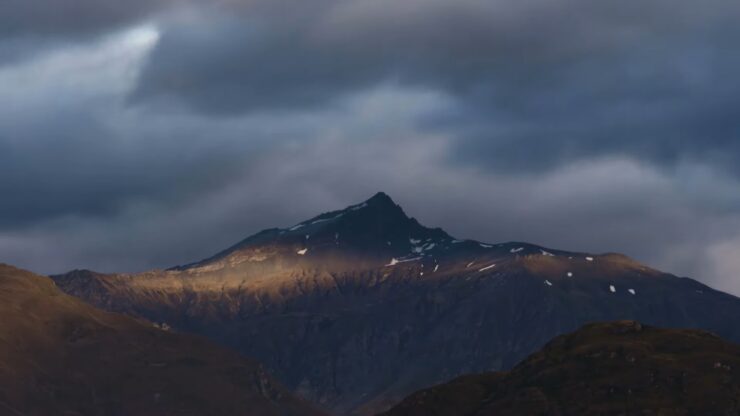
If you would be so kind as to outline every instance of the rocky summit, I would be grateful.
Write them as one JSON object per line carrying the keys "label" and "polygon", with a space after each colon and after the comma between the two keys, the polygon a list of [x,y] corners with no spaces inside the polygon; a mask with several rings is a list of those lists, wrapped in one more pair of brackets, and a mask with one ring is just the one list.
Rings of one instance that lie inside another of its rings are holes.
{"label": "rocky summit", "polygon": [[622,255],[569,252],[521,242],[489,243],[455,238],[438,228],[427,228],[409,216],[386,194],[380,193],[364,202],[320,215],[292,226],[262,231],[209,258],[185,265],[137,274],[103,274],[80,270],[53,277],[59,288],[106,310],[124,313],[184,332],[203,335],[257,360],[291,390],[336,414],[371,414],[386,410],[414,391],[466,374],[509,369],[553,338],[590,322],[628,319],[669,328],[696,328],[714,332],[732,341],[740,341],[740,327],[728,317],[740,316],[740,299],[718,291],[696,281],[663,273]]}

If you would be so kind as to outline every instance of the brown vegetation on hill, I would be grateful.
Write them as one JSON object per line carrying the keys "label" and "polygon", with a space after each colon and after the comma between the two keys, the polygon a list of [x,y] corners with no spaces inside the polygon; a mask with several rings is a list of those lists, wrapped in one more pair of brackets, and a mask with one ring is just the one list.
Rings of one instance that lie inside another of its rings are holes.
{"label": "brown vegetation on hill", "polygon": [[740,346],[723,340],[711,333],[695,330],[673,330],[653,328],[633,321],[618,322],[590,324],[575,332],[555,338],[540,351],[532,355],[510,371],[464,376],[447,383],[414,393],[383,416],[448,416],[522,415],[740,415]]}
{"label": "brown vegetation on hill", "polygon": [[126,316],[101,311],[60,291],[50,279],[0,263],[0,401],[0,415],[139,415],[319,415],[309,405],[295,398],[254,363],[229,350],[214,345],[200,337],[169,332]]}

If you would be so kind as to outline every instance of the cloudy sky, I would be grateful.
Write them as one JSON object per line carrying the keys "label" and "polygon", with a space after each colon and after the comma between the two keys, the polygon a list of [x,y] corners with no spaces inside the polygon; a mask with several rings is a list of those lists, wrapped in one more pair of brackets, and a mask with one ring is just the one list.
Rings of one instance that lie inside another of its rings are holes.
{"label": "cloudy sky", "polygon": [[727,0],[215,0],[206,2],[182,0],[9,0],[0,16],[0,260],[47,274],[85,267],[103,271],[138,271],[201,259],[262,228],[290,225],[318,213],[356,203],[383,189],[423,224],[441,226],[457,237],[490,241],[527,241],[557,248],[596,252],[619,251],[669,272],[691,276],[724,290],[740,295],[740,39],[740,2]]}

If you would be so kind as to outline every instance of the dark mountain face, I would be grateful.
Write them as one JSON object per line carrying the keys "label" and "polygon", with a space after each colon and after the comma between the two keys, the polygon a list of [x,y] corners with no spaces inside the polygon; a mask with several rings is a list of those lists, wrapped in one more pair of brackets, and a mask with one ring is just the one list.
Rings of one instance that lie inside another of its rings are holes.
{"label": "dark mountain face", "polygon": [[740,415],[740,346],[723,340],[708,332],[692,330],[668,330],[649,327],[633,321],[624,321],[589,325],[573,333],[558,337],[510,371],[465,376],[444,384],[412,394],[384,416],[447,416],[525,415]]}
{"label": "dark mountain face", "polygon": [[364,262],[371,261],[372,266],[380,259],[419,257],[421,253],[433,249],[435,245],[452,242],[454,239],[440,229],[430,229],[422,226],[415,219],[407,217],[402,208],[394,203],[389,196],[383,193],[378,193],[367,201],[341,210],[325,213],[286,229],[271,229],[265,230],[208,259],[188,265],[175,267],[169,270],[182,271],[193,270],[228,264],[232,266],[239,264],[242,260],[254,263],[255,257],[244,257],[248,253],[273,251],[265,260],[288,261],[297,255],[306,256],[307,262],[320,264],[322,268],[332,268],[332,264],[326,264],[330,259],[342,264],[348,260]]}
{"label": "dark mountain face", "polygon": [[468,373],[508,369],[558,335],[592,321],[632,319],[658,326],[701,328],[740,342],[740,329],[729,317],[740,316],[740,300],[689,279],[660,273],[619,254],[598,255],[560,251],[524,243],[487,244],[454,239],[440,229],[429,229],[410,218],[385,194],[379,194],[364,203],[322,215],[289,228],[265,230],[204,261],[167,270],[131,275],[102,275],[80,270],[53,278],[62,289],[103,308],[139,316],[181,330],[205,335],[260,361],[293,390],[339,414],[370,414],[388,408],[408,393]]}
{"label": "dark mountain face", "polygon": [[126,316],[104,312],[61,292],[50,280],[0,263],[0,415],[112,415],[320,415],[309,404],[295,398],[255,363],[243,358],[236,353],[194,336],[172,333]]}

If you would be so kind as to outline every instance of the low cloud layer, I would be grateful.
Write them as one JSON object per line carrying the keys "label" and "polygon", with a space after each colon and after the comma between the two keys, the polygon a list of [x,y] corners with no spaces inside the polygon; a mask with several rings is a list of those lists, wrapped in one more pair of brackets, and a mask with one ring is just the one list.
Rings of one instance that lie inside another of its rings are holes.
{"label": "low cloud layer", "polygon": [[135,271],[199,260],[262,228],[290,225],[317,213],[355,203],[383,189],[426,225],[443,227],[459,237],[491,241],[523,240],[559,248],[597,252],[620,251],[667,271],[694,277],[740,295],[740,266],[731,254],[740,249],[740,119],[733,113],[740,105],[740,55],[734,52],[740,6],[720,0],[703,2],[649,0],[644,2],[413,0],[405,2],[358,0],[252,0],[129,2],[125,6],[79,0],[69,4],[77,13],[58,10],[56,2],[19,3],[0,18],[0,187],[0,260],[48,273],[83,267],[106,271]]}

